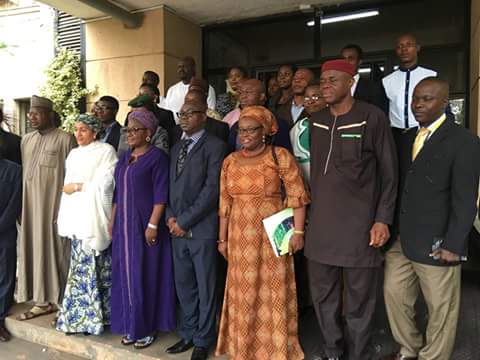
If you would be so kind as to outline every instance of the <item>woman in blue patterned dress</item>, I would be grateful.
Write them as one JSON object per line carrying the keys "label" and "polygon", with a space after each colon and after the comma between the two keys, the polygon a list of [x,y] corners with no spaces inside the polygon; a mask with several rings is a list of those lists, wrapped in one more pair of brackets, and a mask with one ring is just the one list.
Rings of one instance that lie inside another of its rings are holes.
{"label": "woman in blue patterned dress", "polygon": [[59,313],[56,328],[68,334],[81,333],[98,335],[103,332],[104,326],[110,324],[111,259],[111,237],[108,230],[108,226],[111,215],[114,181],[113,175],[117,159],[115,151],[111,145],[96,141],[96,135],[102,128],[100,121],[89,115],[81,115],[75,125],[75,136],[79,147],[72,150],[66,160],[66,174],[58,217],[58,234],[71,240],[71,256],[69,273],[63,301]]}

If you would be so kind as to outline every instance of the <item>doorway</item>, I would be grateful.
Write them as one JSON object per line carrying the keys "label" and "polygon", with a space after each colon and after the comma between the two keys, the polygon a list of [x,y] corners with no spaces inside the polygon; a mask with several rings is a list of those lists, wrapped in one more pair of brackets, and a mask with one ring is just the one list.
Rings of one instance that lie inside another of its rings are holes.
{"label": "doorway", "polygon": [[311,68],[318,75],[321,62],[337,57],[342,47],[347,44],[356,43],[364,50],[364,59],[360,75],[364,77],[381,77],[390,73],[395,69],[396,61],[394,50],[396,38],[401,34],[412,31],[421,45],[419,61],[422,66],[436,70],[440,76],[450,83],[451,89],[452,109],[460,122],[467,118],[468,102],[469,12],[470,7],[469,0],[454,1],[454,7],[450,0],[425,0],[413,1],[386,0],[360,5],[353,3],[324,8],[322,17],[328,17],[375,8],[378,12],[377,16],[348,21],[325,24],[321,26],[309,26],[316,15],[312,12],[304,13],[300,12],[227,24],[208,26],[204,28],[203,45],[204,49],[203,72],[218,94],[225,92],[225,79],[230,66],[241,66],[247,69],[250,76],[266,81],[273,76],[281,65],[288,64]]}

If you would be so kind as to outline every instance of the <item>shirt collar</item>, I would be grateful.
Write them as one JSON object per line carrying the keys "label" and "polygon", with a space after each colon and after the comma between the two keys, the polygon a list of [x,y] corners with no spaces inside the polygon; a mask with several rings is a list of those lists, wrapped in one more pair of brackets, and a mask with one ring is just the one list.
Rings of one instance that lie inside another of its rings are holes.
{"label": "shirt collar", "polygon": [[295,101],[294,100],[293,98],[292,100],[292,106],[298,109],[303,109],[304,107],[304,105],[296,105]]}
{"label": "shirt collar", "polygon": [[428,128],[430,134],[431,134],[437,130],[443,123],[446,119],[446,114],[444,113],[436,120],[427,127],[427,130]]}
{"label": "shirt collar", "polygon": [[353,76],[353,77],[355,81],[355,83],[359,83],[358,82],[360,78],[360,77],[359,73],[358,73]]}
{"label": "shirt collar", "polygon": [[116,119],[114,119],[114,121],[110,124],[103,129],[106,130],[107,130],[113,127],[116,122]]}
{"label": "shirt collar", "polygon": [[202,129],[197,132],[189,136],[184,132],[182,134],[181,140],[191,139],[192,140],[196,143],[202,136],[205,132],[205,129]]}
{"label": "shirt collar", "polygon": [[415,64],[415,65],[409,68],[405,68],[399,67],[399,70],[403,72],[410,72],[415,70],[418,66],[418,64]]}

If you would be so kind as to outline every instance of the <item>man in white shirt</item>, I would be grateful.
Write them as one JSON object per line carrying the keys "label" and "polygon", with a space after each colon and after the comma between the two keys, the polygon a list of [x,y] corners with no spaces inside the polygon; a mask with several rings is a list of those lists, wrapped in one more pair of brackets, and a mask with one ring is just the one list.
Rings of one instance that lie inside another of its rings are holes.
{"label": "man in white shirt", "polygon": [[[177,125],[179,121],[177,114],[184,103],[185,96],[189,89],[190,83],[196,72],[195,69],[195,61],[192,57],[188,56],[178,62],[177,71],[180,81],[172,86],[168,89],[165,101],[165,107],[174,113]],[[207,100],[208,108],[215,109],[216,101],[216,96],[213,87],[209,85],[208,97]]]}
{"label": "man in white shirt", "polygon": [[419,126],[411,110],[411,103],[413,91],[416,85],[424,78],[434,76],[438,76],[436,72],[418,65],[418,54],[420,48],[414,35],[410,34],[403,34],[397,40],[396,49],[396,53],[400,63],[399,69],[383,78],[382,83],[389,102],[389,117],[394,134],[396,137],[406,129]]}

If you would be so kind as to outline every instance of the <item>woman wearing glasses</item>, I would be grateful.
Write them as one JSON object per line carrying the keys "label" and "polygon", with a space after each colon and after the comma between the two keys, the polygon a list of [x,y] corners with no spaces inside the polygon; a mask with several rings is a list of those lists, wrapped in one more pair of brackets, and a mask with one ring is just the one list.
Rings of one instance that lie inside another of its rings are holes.
{"label": "woman wearing glasses", "polygon": [[[239,120],[238,132],[242,149],[228,156],[224,161],[221,176],[219,213],[220,223],[218,250],[228,260],[227,280],[216,351],[217,355],[227,354],[230,358],[238,360],[274,359],[279,360],[299,360],[305,357],[298,341],[297,328],[297,306],[293,256],[276,257],[264,230],[262,220],[283,209],[285,205],[293,208],[295,231],[290,241],[289,252],[293,254],[303,248],[303,239],[305,215],[305,208],[309,201],[300,170],[294,158],[285,148],[268,146],[270,139],[278,130],[277,122],[270,111],[260,106],[251,106],[242,110]],[[282,203],[281,186],[283,181],[286,194],[285,204]]]}
{"label": "woman wearing glasses", "polygon": [[114,198],[112,233],[112,315],[111,326],[112,332],[122,334],[122,345],[133,345],[137,348],[144,348],[152,344],[156,331],[171,331],[175,329],[175,298],[171,244],[164,218],[165,205],[168,199],[168,159],[165,153],[151,144],[152,135],[155,134],[157,121],[152,111],[134,110],[128,116],[128,126],[124,129],[130,149],[122,155],[115,171],[116,188]]}

